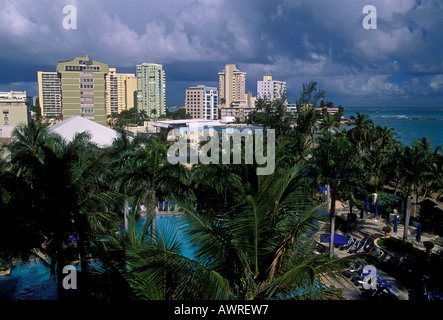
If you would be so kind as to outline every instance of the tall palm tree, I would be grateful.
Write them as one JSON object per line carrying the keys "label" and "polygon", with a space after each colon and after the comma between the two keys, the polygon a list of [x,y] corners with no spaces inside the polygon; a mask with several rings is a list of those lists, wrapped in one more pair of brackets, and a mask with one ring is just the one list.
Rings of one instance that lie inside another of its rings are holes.
{"label": "tall palm tree", "polygon": [[233,197],[238,195],[241,196],[244,192],[242,178],[236,166],[228,164],[199,164],[194,167],[192,171],[192,180],[197,190],[202,185],[215,190],[219,197],[223,198],[223,205],[226,209],[228,205],[228,195]]}
{"label": "tall palm tree", "polygon": [[320,123],[319,127],[320,131],[324,134],[332,129],[336,132],[340,125],[340,121],[334,116],[328,113],[326,109],[323,109],[322,114],[322,120]]}
{"label": "tall palm tree", "polygon": [[370,129],[374,126],[373,121],[369,117],[369,116],[365,114],[357,113],[357,116],[350,116],[351,122],[348,124],[354,127],[348,131],[348,133],[352,141],[357,145],[359,150],[361,151],[368,137],[368,133]]}
{"label": "tall palm tree", "polygon": [[[118,189],[126,195],[125,207],[127,206],[129,196],[133,198],[133,208],[136,212],[143,202],[148,201],[148,212],[154,212],[157,201],[157,196],[174,197],[180,200],[188,198],[192,200],[193,196],[188,185],[190,176],[190,172],[182,164],[171,165],[166,160],[166,155],[167,151],[165,142],[155,139],[142,139],[128,144],[124,142],[124,149],[118,150],[114,150],[111,154],[116,154],[115,161],[110,164],[118,169],[115,181]],[[153,220],[153,229],[155,226],[155,220]],[[125,217],[127,212],[125,208]]]}
{"label": "tall palm tree", "polygon": [[349,195],[360,178],[361,174],[361,170],[358,161],[358,154],[345,133],[341,133],[333,134],[327,133],[324,137],[320,139],[318,146],[314,150],[312,159],[310,163],[311,170],[318,185],[330,185],[331,189],[330,228],[330,251],[329,255],[332,259],[334,252],[334,245],[335,221],[336,216],[335,209],[335,203],[340,193],[343,196]]}
{"label": "tall palm tree", "polygon": [[[157,234],[146,240],[147,233],[143,231],[138,234],[131,232],[133,240],[116,236],[113,249],[108,256],[125,257],[121,264],[114,259],[113,265],[119,265],[129,283],[136,298],[147,299],[310,299],[327,298],[338,295],[337,289],[323,287],[327,278],[336,277],[338,260],[330,260],[325,256],[319,256],[312,253],[312,238],[307,237],[318,228],[314,221],[317,217],[318,207],[306,208],[306,195],[299,185],[304,175],[299,167],[265,176],[260,176],[256,191],[246,196],[223,217],[217,216],[200,215],[191,208],[185,205],[185,214],[182,218],[189,241],[194,251],[194,257],[186,257],[180,254],[179,244],[175,241],[165,241],[165,236],[173,233],[168,231],[164,236]],[[148,217],[144,230],[150,222]]]}
{"label": "tall palm tree", "polygon": [[[34,123],[26,127],[20,127],[15,133],[19,140],[11,148],[11,160],[13,172],[28,185],[31,212],[35,218],[32,223],[36,223],[37,235],[43,239],[36,249],[50,258],[50,269],[57,274],[59,298],[62,298],[64,293],[62,284],[63,276],[62,270],[67,261],[73,257],[67,257],[64,247],[74,241],[81,261],[83,280],[87,277],[87,264],[88,248],[95,235],[105,233],[114,216],[111,210],[115,204],[116,194],[105,191],[97,190],[98,180],[103,164],[97,156],[96,147],[89,143],[89,136],[83,133],[74,137],[73,141],[67,142],[57,136],[46,136],[47,133],[34,130]],[[29,141],[37,141],[38,136],[45,137],[44,142],[30,144]],[[87,288],[87,281],[82,281],[81,286],[83,293]]]}

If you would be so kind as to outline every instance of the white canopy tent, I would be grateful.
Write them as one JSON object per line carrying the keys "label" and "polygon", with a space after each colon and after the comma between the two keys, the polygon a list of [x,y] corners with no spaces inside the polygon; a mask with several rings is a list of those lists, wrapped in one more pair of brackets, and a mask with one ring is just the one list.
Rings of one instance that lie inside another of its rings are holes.
{"label": "white canopy tent", "polygon": [[118,138],[118,133],[114,130],[106,127],[93,121],[87,119],[80,116],[73,116],[69,118],[47,128],[49,133],[56,133],[68,141],[72,141],[76,133],[88,132],[91,136],[91,142],[96,144],[100,147],[107,147],[111,145],[114,139]]}

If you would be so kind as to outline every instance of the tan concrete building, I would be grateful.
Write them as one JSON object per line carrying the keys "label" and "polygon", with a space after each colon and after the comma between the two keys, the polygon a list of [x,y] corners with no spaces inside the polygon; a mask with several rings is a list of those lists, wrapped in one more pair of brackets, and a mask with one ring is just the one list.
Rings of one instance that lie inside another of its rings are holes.
{"label": "tan concrete building", "polygon": [[0,92],[0,126],[14,126],[23,124],[27,125],[30,121],[30,111],[28,110],[27,101],[26,91],[11,91],[9,92]]}
{"label": "tan concrete building", "polygon": [[244,101],[246,102],[245,86],[246,80],[246,73],[238,70],[235,64],[227,64],[223,72],[219,72],[219,95],[220,101],[224,100],[226,107],[231,106],[231,103],[239,103]]}
{"label": "tan concrete building", "polygon": [[77,57],[72,60],[59,62],[57,66],[57,73],[61,80],[61,89],[63,117],[65,119],[75,115],[84,117],[106,126],[107,122],[106,117],[105,78],[109,70],[108,65],[91,59],[87,55],[84,57]]}
{"label": "tan concrete building", "polygon": [[214,120],[218,119],[218,91],[216,87],[208,87],[204,85],[197,85],[199,86],[190,87],[186,89],[186,98],[185,103],[186,113],[190,114],[193,119],[197,119]]}
{"label": "tan concrete building", "polygon": [[109,68],[109,72],[106,76],[106,111],[108,116],[112,113],[120,113],[121,111],[130,109],[135,106],[134,99],[134,95],[136,100],[137,86],[137,80],[135,74],[125,73],[117,73],[115,68]]}
{"label": "tan concrete building", "polygon": [[62,114],[61,97],[61,84],[57,72],[48,72],[38,71],[37,74],[38,85],[39,95],[39,102],[41,110],[43,116],[48,118],[60,116]]}

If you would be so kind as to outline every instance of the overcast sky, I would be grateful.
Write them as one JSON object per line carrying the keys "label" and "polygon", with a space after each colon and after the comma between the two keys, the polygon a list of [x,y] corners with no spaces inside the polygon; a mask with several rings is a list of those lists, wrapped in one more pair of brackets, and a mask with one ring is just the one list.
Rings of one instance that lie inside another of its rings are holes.
{"label": "overcast sky", "polygon": [[[345,106],[443,106],[443,1],[385,0],[313,0],[126,0],[0,0],[0,91],[25,90],[31,95],[37,95],[37,70],[55,71],[57,62],[88,54],[91,58],[117,68],[117,72],[135,72],[135,65],[145,62],[163,63],[166,74],[166,105],[184,105],[185,87],[198,84],[218,86],[218,72],[223,70],[225,64],[235,63],[240,70],[247,72],[246,89],[256,95],[257,82],[266,73],[272,74],[273,78],[288,82],[288,101],[293,102],[299,98],[303,83],[313,80],[327,92],[326,100]],[[63,29],[63,7],[72,4],[77,10],[77,29]],[[365,29],[361,23],[367,15],[362,12],[365,5],[375,5],[377,16],[377,29]]]}

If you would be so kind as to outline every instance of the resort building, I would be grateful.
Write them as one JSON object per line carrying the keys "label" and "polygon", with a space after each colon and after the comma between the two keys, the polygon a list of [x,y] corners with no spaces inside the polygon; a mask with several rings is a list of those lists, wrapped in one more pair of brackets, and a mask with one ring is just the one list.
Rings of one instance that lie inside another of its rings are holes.
{"label": "resort building", "polygon": [[264,75],[262,81],[257,81],[257,98],[260,99],[274,100],[282,98],[286,93],[286,82],[281,81],[273,80],[271,75]]}
{"label": "resort building", "polygon": [[128,73],[117,73],[115,68],[109,68],[109,72],[106,76],[105,81],[106,79],[106,111],[108,116],[112,113],[119,113],[124,110],[128,110],[135,107],[137,90],[137,79],[134,74]]}
{"label": "resort building", "polygon": [[57,72],[61,82],[63,119],[78,115],[106,126],[106,110],[105,87],[105,80],[106,74],[110,71],[107,64],[92,60],[91,61],[88,55],[84,57],[77,57],[72,60],[59,62],[57,66]]}
{"label": "resort building", "polygon": [[60,79],[57,72],[48,72],[38,71],[37,74],[39,96],[39,102],[41,110],[42,115],[47,118],[62,116],[61,84]]}
{"label": "resort building", "polygon": [[216,87],[208,87],[204,85],[197,85],[199,86],[190,87],[186,89],[186,98],[185,103],[186,113],[190,114],[193,119],[201,119],[214,120],[218,119],[218,91]]}
{"label": "resort building", "polygon": [[166,101],[165,92],[166,88],[165,81],[165,73],[161,64],[149,63],[144,63],[136,66],[137,90],[137,109],[145,111],[149,117],[156,117],[165,114],[165,105]]}
{"label": "resort building", "polygon": [[223,119],[223,117],[233,117],[241,121],[246,121],[251,113],[256,110],[255,104],[256,100],[256,97],[253,97],[251,93],[248,92],[246,101],[233,101],[230,106],[224,105],[220,107],[220,115]]}
{"label": "resort building", "polygon": [[239,104],[243,102],[247,103],[246,98],[245,89],[246,77],[246,73],[238,70],[235,64],[227,64],[223,72],[219,72],[219,93],[220,101],[224,102],[225,106],[230,107],[232,103]]}
{"label": "resort building", "polygon": [[9,92],[0,92],[0,126],[15,126],[23,124],[27,125],[30,121],[30,112],[27,105],[27,98],[26,91],[11,91]]}

